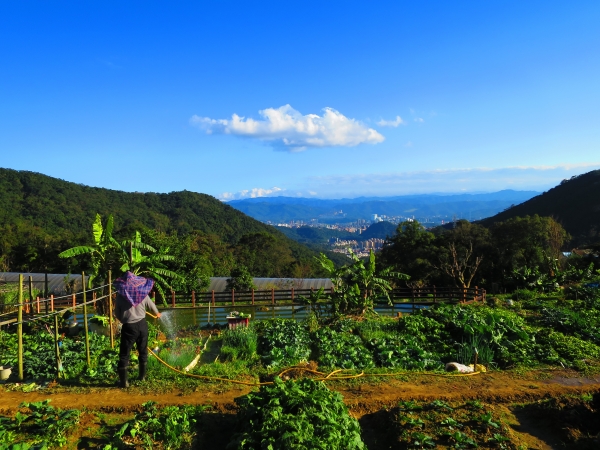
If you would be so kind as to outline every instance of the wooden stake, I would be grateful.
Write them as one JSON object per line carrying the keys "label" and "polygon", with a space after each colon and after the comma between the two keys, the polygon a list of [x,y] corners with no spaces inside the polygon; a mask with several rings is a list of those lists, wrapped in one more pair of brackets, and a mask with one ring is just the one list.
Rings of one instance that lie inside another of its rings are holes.
{"label": "wooden stake", "polygon": [[86,356],[87,366],[90,367],[91,365],[89,338],[88,322],[87,313],[86,295],[85,278],[85,274],[86,273],[82,272],[82,277],[83,299],[83,316],[84,326],[85,338]]}
{"label": "wooden stake", "polygon": [[23,318],[23,275],[19,274],[18,301],[18,315],[17,319],[18,323],[17,327],[18,343],[18,377],[21,382],[24,379],[23,362],[23,338],[22,334],[23,326],[22,322]]}
{"label": "wooden stake", "polygon": [[58,316],[56,313],[54,316],[54,331],[55,349],[56,365],[57,375],[57,379],[60,378],[61,372],[61,364],[58,339],[59,334],[58,325]]}
{"label": "wooden stake", "polygon": [[113,321],[113,317],[112,294],[112,287],[111,270],[109,270],[108,273],[108,291],[109,303],[108,301],[109,307],[109,315],[110,337],[110,342],[111,348],[114,348],[114,338]]}

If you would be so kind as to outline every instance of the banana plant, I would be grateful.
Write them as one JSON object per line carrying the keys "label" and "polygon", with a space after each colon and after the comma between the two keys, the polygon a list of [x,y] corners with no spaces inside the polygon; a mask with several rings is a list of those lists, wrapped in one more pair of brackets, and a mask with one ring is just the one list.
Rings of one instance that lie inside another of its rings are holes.
{"label": "banana plant", "polygon": [[[170,270],[165,266],[164,262],[169,261],[173,261],[175,257],[168,254],[169,248],[157,250],[153,247],[142,242],[141,235],[137,230],[133,239],[124,241],[119,244],[121,260],[122,264],[119,270],[123,273],[130,271],[136,275],[142,276],[154,279],[156,289],[165,303],[165,289],[171,289],[171,284],[166,280],[183,279],[182,276]],[[144,255],[142,250],[149,254]]]}
{"label": "banana plant", "polygon": [[70,258],[83,255],[90,255],[91,259],[92,271],[89,275],[88,282],[88,287],[91,288],[95,279],[99,277],[103,278],[109,269],[113,260],[120,250],[120,245],[112,236],[114,225],[114,220],[112,215],[109,216],[104,227],[100,214],[96,214],[95,220],[92,226],[92,231],[94,243],[90,246],[79,246],[73,247],[62,252],[58,256],[61,258]]}
{"label": "banana plant", "polygon": [[376,268],[375,254],[371,251],[368,260],[363,261],[351,251],[349,252],[353,262],[340,268],[335,268],[334,264],[323,253],[318,260],[323,268],[329,273],[334,288],[333,303],[334,313],[356,313],[363,314],[374,311],[374,300],[383,297],[391,304],[389,293],[393,288],[392,281],[409,279],[408,275],[392,271],[390,267],[378,272]]}

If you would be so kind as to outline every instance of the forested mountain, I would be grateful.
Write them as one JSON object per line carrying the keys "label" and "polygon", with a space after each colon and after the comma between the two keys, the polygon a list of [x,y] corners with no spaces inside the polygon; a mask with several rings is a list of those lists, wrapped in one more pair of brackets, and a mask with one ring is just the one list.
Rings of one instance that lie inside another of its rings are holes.
{"label": "forested mountain", "polygon": [[185,241],[192,251],[202,252],[209,261],[210,275],[227,277],[232,267],[238,264],[246,265],[254,276],[308,276],[318,269],[313,261],[314,251],[288,238],[271,226],[265,225],[208,195],[185,191],[165,194],[155,193],[132,193],[91,187],[65,181],[37,173],[0,168],[0,270],[64,272],[73,269],[73,261],[60,260],[57,256],[61,251],[75,245],[89,244],[91,240],[91,227],[97,213],[103,217],[114,216],[116,238],[130,238],[135,230],[152,232],[152,242],[158,244],[163,240],[173,246]]}
{"label": "forested mountain", "polygon": [[536,214],[540,216],[552,217],[564,227],[574,239],[574,244],[582,245],[591,244],[600,241],[600,170],[595,170],[563,181],[555,187],[525,202],[512,207],[494,216],[483,220],[481,224],[489,226],[496,222],[502,222],[517,217],[532,216]]}
{"label": "forested mountain", "polygon": [[230,201],[230,205],[256,219],[263,221],[281,222],[317,219],[322,222],[331,222],[354,221],[358,219],[370,219],[372,214],[409,217],[415,216],[419,220],[435,217],[475,219],[492,215],[509,207],[529,199],[539,192],[504,190],[499,192],[482,194],[465,194],[445,195],[437,194],[411,195],[391,197],[365,197],[350,199],[326,199],[275,197],[267,197]]}

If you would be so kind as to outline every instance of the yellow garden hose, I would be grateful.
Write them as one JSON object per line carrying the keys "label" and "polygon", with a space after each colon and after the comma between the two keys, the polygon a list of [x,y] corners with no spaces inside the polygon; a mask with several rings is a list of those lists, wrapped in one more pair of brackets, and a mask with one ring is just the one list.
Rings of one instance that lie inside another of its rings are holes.
{"label": "yellow garden hose", "polygon": [[[198,379],[213,380],[220,381],[249,386],[256,386],[271,385],[275,382],[250,382],[214,377],[191,374],[180,370],[170,365],[159,357],[154,351],[148,349],[151,354],[162,364],[175,372],[182,375]],[[332,381],[336,380],[360,378],[360,377],[395,376],[409,374],[415,372],[404,372],[381,374],[366,374],[362,372],[359,374],[334,377],[331,376],[344,370],[338,369],[331,372],[324,377],[315,379],[315,381]],[[279,377],[288,372],[295,370],[300,370],[320,375],[326,374],[306,367],[299,366],[295,366],[286,369],[278,374]],[[439,376],[448,377],[453,377],[470,376],[482,373],[478,372],[455,374],[443,374],[420,372],[419,375]]]}

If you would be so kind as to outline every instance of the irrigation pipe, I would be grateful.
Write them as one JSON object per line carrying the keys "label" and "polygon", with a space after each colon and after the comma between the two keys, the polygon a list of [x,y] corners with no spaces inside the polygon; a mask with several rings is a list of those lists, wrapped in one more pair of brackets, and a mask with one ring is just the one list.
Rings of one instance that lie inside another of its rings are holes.
{"label": "irrigation pipe", "polygon": [[[274,384],[274,382],[248,382],[237,380],[191,374],[180,370],[172,366],[160,358],[155,352],[150,349],[147,350],[162,364],[173,371],[182,375],[198,379],[213,380],[249,386],[261,386]],[[353,379],[371,376],[396,376],[406,374],[410,372],[404,372],[389,374],[365,374],[364,372],[354,375],[347,375],[335,377],[331,376],[344,370],[342,369],[338,369],[333,371],[323,378],[316,378],[315,381],[332,381],[346,379]],[[288,368],[278,374],[279,377],[288,372],[294,370],[301,370],[317,374],[325,375],[325,374],[308,368],[295,366],[295,367]],[[472,372],[474,373],[452,375],[448,374],[424,373],[419,373],[420,375],[443,376],[449,377],[470,376],[479,374],[481,372]]]}

